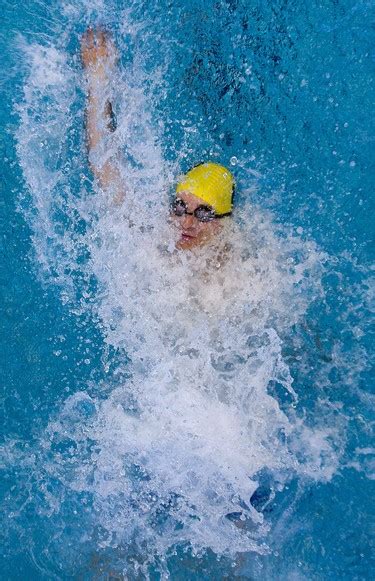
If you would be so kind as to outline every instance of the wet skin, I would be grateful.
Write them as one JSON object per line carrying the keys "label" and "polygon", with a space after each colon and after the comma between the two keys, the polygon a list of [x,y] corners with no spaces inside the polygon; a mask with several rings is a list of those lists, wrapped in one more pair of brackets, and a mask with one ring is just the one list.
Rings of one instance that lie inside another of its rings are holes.
{"label": "wet skin", "polygon": [[[174,224],[180,232],[180,237],[176,244],[176,248],[182,250],[189,250],[203,245],[207,243],[220,232],[222,228],[222,223],[218,218],[210,222],[201,222],[193,215],[185,214],[180,217],[173,215],[172,217]],[[208,205],[205,201],[197,197],[188,191],[179,192],[178,197],[186,203],[188,212],[193,212],[199,205]]]}

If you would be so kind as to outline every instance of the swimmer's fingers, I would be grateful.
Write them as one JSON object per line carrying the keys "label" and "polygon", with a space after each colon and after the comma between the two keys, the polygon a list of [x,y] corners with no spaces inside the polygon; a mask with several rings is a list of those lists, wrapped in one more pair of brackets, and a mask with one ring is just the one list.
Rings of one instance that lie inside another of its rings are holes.
{"label": "swimmer's fingers", "polygon": [[82,35],[81,42],[81,58],[84,66],[87,67],[94,63],[95,57],[95,36],[93,28],[88,28],[86,32]]}
{"label": "swimmer's fingers", "polygon": [[89,50],[94,48],[95,44],[95,39],[94,32],[92,28],[88,28],[86,32],[82,35],[81,42],[81,50],[89,49],[87,50]]}
{"label": "swimmer's fingers", "polygon": [[101,64],[111,65],[116,63],[117,55],[116,48],[108,32],[101,28],[91,29],[93,28],[89,28],[83,35],[81,41],[81,56],[84,67],[95,67]]}
{"label": "swimmer's fingers", "polygon": [[99,28],[97,31],[97,40],[98,46],[103,47],[101,48],[106,48],[108,43],[109,35],[103,28]]}
{"label": "swimmer's fingers", "polygon": [[101,28],[97,32],[97,39],[98,47],[100,47],[102,54],[106,56],[113,61],[117,60],[117,53],[115,45],[111,36],[106,30]]}

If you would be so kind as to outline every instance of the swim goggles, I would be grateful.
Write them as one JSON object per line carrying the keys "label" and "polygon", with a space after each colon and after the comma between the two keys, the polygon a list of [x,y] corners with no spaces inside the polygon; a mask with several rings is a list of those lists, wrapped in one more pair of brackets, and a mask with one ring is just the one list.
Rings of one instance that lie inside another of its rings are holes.
{"label": "swim goggles", "polygon": [[201,205],[196,208],[193,212],[188,212],[186,203],[180,198],[175,198],[171,205],[171,213],[179,217],[181,217],[186,214],[187,215],[193,215],[198,221],[203,222],[210,222],[217,218],[221,218],[227,216],[231,214],[231,212],[223,214],[218,215],[212,207],[205,205]]}

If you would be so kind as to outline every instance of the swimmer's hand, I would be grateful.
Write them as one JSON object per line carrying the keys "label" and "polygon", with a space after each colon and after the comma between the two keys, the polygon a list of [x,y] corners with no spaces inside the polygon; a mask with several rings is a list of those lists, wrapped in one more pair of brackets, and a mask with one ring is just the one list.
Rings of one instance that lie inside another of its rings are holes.
{"label": "swimmer's hand", "polygon": [[116,64],[118,55],[117,54],[116,48],[109,34],[101,28],[94,29],[90,28],[83,35],[81,41],[81,57],[83,66],[87,71],[91,71],[95,73],[103,73],[107,67],[113,69]]}

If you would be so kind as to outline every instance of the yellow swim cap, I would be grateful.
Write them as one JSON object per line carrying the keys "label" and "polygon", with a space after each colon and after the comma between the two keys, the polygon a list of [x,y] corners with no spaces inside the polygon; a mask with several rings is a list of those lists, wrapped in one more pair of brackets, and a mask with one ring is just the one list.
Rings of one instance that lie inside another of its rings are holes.
{"label": "yellow swim cap", "polygon": [[232,200],[235,183],[234,179],[230,171],[223,166],[215,163],[207,162],[196,166],[189,171],[187,173],[177,185],[176,192],[188,191],[212,206],[218,215],[230,213],[232,209]]}

